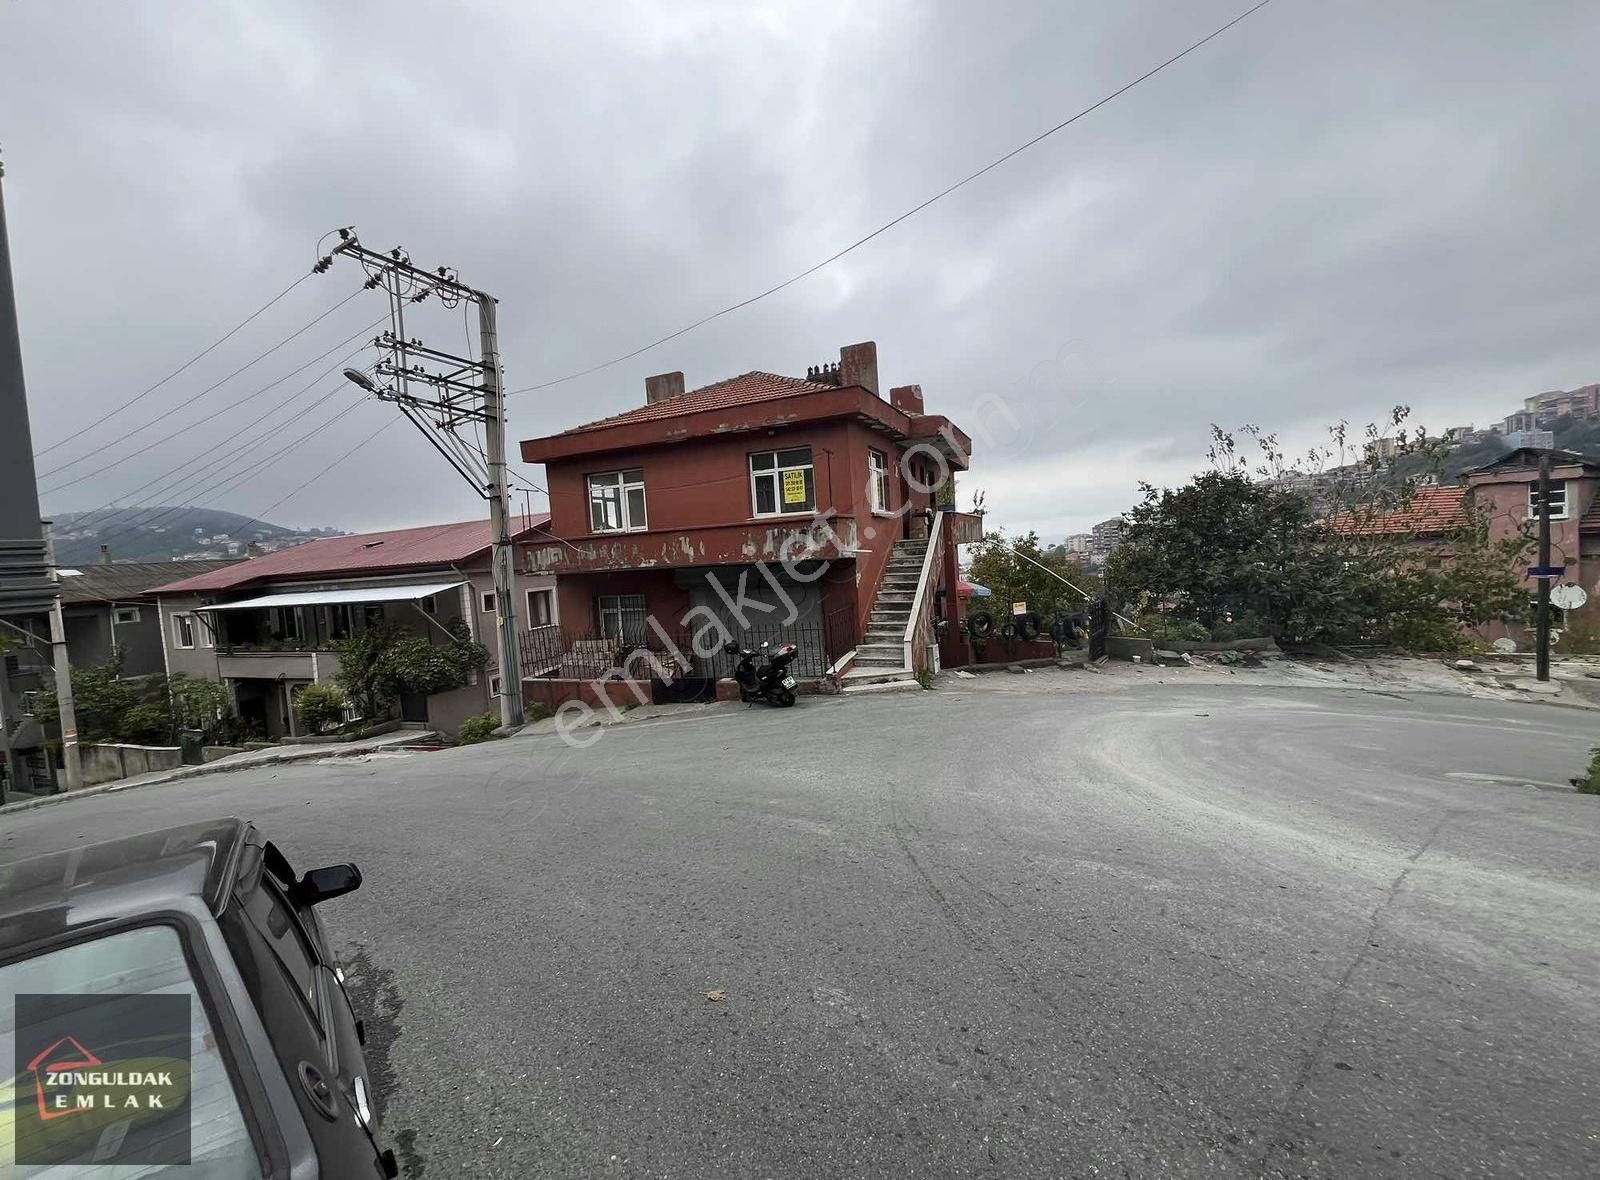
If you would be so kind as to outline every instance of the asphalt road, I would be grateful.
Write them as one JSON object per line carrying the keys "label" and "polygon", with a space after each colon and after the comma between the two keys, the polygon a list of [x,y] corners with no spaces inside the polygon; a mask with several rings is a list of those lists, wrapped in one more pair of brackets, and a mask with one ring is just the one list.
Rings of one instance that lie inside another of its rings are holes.
{"label": "asphalt road", "polygon": [[367,886],[326,910],[374,1016],[376,1066],[392,1084],[384,1118],[413,1176],[644,1176],[1600,1176],[1600,800],[1561,789],[1600,731],[1593,713],[1442,697],[1166,686],[1055,696],[1042,675],[1035,691],[940,691],[622,725],[582,752],[541,737],[429,755],[239,772],[0,816],[0,858],[222,812],[257,818],[298,864],[354,858]]}

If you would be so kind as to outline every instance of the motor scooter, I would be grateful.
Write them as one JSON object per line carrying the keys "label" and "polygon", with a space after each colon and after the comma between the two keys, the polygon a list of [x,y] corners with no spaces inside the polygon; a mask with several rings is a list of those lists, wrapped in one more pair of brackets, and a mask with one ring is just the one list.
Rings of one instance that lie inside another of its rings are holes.
{"label": "motor scooter", "polygon": [[[795,643],[786,643],[769,652],[770,641],[763,641],[757,649],[749,649],[732,640],[724,645],[724,652],[740,657],[733,676],[738,686],[741,701],[750,702],[761,700],[778,707],[790,707],[796,703],[796,679],[786,671],[799,652]],[[766,662],[758,667],[756,661],[759,656],[766,656]]]}

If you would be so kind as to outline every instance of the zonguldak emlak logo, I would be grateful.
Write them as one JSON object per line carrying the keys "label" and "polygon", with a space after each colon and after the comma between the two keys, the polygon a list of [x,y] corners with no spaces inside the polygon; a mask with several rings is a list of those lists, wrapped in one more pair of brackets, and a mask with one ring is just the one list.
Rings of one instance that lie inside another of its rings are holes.
{"label": "zonguldak emlak logo", "polygon": [[176,1085],[171,1070],[104,1069],[102,1060],[71,1036],[61,1038],[27,1064],[34,1077],[39,1119],[47,1122],[96,1111],[122,1111],[141,1112],[165,1110]]}

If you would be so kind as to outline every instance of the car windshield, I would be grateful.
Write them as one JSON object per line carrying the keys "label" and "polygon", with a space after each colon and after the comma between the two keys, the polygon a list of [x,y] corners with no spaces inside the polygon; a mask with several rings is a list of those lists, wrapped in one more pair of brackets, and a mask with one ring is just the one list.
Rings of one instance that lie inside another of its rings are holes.
{"label": "car windshield", "polygon": [[142,1177],[203,1175],[209,1180],[244,1180],[260,1175],[258,1156],[176,929],[154,924],[58,948],[0,966],[0,1060],[16,1074],[0,1097],[0,1159],[18,1162],[5,1176],[81,1180],[134,1180]]}

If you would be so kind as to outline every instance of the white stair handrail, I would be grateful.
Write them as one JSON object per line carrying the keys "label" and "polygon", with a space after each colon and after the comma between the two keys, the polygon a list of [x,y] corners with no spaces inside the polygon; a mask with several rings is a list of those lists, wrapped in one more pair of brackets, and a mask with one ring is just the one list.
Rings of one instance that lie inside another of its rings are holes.
{"label": "white stair handrail", "polygon": [[942,548],[942,511],[936,511],[929,528],[929,537],[904,637],[904,657],[906,670],[915,670],[913,651],[916,632],[927,595],[938,550]]}

